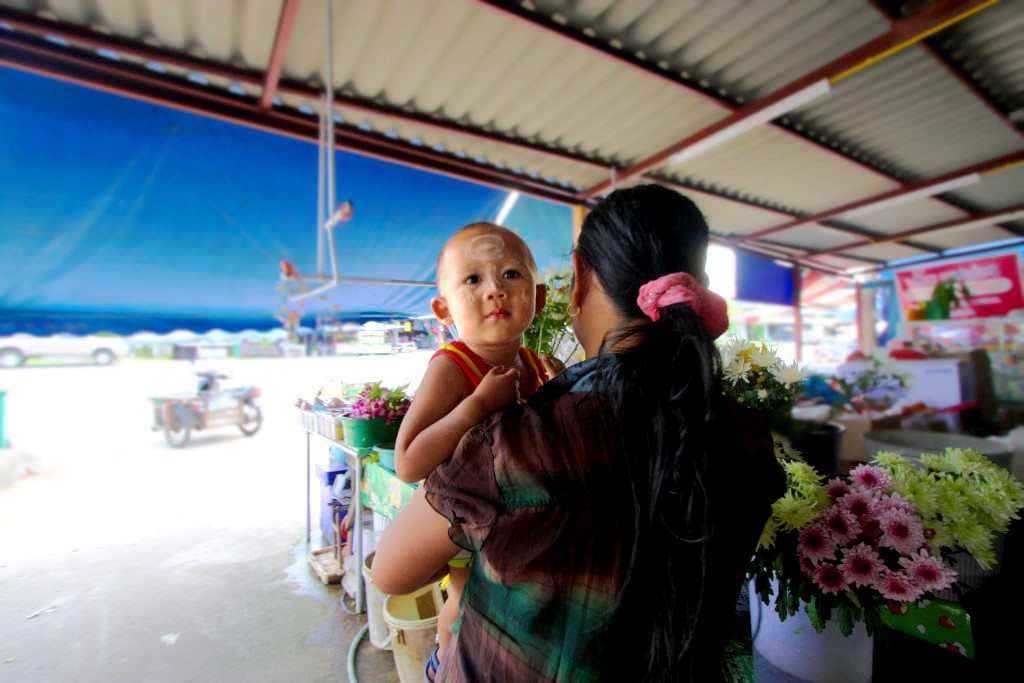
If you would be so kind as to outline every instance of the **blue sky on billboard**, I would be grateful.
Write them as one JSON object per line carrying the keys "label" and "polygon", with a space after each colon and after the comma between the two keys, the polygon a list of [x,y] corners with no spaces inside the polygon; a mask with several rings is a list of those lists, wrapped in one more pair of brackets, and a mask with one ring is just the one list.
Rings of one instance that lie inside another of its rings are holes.
{"label": "blue sky on billboard", "polygon": [[[0,313],[130,315],[236,319],[270,318],[283,302],[275,290],[281,259],[289,259],[302,274],[315,270],[316,145],[82,88],[0,67],[0,192]],[[339,270],[345,276],[433,280],[435,257],[446,238],[461,225],[476,220],[493,220],[508,197],[507,192],[339,151],[337,158],[337,198],[354,203],[354,218],[337,231]],[[524,196],[516,202],[505,222],[527,240],[543,272],[566,268],[571,247],[571,213],[567,207]],[[362,285],[340,287],[325,300],[306,305],[349,316],[368,312],[427,313],[431,289]]]}

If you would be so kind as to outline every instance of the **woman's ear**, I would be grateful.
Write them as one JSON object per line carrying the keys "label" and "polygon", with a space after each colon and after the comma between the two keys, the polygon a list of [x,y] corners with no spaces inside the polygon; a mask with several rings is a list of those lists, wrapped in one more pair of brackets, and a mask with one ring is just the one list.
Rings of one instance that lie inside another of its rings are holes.
{"label": "woman's ear", "polygon": [[586,295],[590,270],[586,263],[578,251],[574,250],[572,254],[573,276],[569,304],[579,309]]}
{"label": "woman's ear", "polygon": [[443,297],[433,297],[430,303],[432,311],[439,321],[446,325],[452,325],[452,321],[450,311],[447,302]]}

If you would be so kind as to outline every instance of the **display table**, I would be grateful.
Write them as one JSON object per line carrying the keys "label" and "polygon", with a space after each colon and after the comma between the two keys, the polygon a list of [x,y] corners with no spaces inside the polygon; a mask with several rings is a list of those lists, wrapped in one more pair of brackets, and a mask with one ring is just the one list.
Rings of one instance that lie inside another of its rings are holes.
{"label": "display table", "polygon": [[[405,483],[391,470],[371,460],[372,448],[357,448],[309,429],[309,422],[303,422],[306,427],[306,532],[305,543],[312,554],[311,471],[312,464],[311,443],[314,436],[334,445],[344,453],[348,466],[353,474],[353,490],[359,492],[358,503],[351,512],[352,520],[351,529],[361,531],[351,534],[351,548],[357,567],[362,567],[365,557],[363,538],[364,510],[368,509],[391,520],[407,504],[418,485]],[[356,613],[362,613],[365,608],[365,588],[361,571],[357,574],[357,588],[354,600]]]}
{"label": "display table", "polygon": [[360,501],[363,507],[367,508],[389,519],[393,519],[403,507],[407,505],[419,484],[409,484],[399,479],[395,473],[381,464],[364,460]]}

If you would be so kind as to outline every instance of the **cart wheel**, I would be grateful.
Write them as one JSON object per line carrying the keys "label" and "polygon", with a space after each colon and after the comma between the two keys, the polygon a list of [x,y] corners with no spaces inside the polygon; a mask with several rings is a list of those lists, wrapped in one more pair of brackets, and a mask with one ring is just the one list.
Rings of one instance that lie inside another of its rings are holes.
{"label": "cart wheel", "polygon": [[175,429],[172,425],[167,425],[164,429],[165,439],[170,446],[176,448],[182,448],[186,446],[190,439],[190,429],[186,427],[182,427]]}
{"label": "cart wheel", "polygon": [[260,409],[253,404],[247,403],[242,407],[243,415],[243,422],[239,424],[239,428],[245,436],[251,436],[258,432],[262,423],[262,417]]}

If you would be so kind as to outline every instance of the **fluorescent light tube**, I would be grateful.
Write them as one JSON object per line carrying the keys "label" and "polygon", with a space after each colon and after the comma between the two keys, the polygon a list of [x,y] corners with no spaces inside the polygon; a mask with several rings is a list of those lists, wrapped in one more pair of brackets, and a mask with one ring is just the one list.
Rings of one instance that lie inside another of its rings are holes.
{"label": "fluorescent light tube", "polygon": [[670,164],[678,164],[693,158],[716,146],[733,139],[829,93],[831,89],[827,79],[822,79],[801,90],[794,93],[765,108],[760,110],[713,134],[681,150],[670,158]]}

